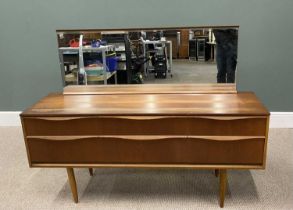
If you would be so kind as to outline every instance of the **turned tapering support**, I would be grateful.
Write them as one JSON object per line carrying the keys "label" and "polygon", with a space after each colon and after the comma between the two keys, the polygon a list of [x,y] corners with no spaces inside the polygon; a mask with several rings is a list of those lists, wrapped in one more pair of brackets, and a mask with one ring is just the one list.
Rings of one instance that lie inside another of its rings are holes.
{"label": "turned tapering support", "polygon": [[73,198],[75,203],[78,203],[78,198],[77,187],[75,177],[73,168],[66,168],[67,170],[68,178],[70,186],[72,193]]}
{"label": "turned tapering support", "polygon": [[220,207],[222,208],[224,207],[224,203],[226,191],[227,181],[227,170],[225,169],[221,169],[219,170],[220,182],[219,196],[220,200]]}
{"label": "turned tapering support", "polygon": [[218,177],[219,175],[219,169],[215,169],[215,176]]}
{"label": "turned tapering support", "polygon": [[91,176],[93,176],[93,168],[89,168],[90,177]]}

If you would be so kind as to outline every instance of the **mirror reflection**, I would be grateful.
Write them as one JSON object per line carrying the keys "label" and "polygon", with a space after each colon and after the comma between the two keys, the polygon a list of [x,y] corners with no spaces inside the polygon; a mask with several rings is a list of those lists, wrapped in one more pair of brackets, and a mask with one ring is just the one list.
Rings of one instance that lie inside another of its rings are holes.
{"label": "mirror reflection", "polygon": [[82,31],[66,30],[58,30],[57,34],[60,64],[64,86],[71,85],[114,84],[144,84],[195,83],[235,83],[235,79],[237,63],[238,27],[192,27],[188,28],[146,29],[112,30],[86,30]]}

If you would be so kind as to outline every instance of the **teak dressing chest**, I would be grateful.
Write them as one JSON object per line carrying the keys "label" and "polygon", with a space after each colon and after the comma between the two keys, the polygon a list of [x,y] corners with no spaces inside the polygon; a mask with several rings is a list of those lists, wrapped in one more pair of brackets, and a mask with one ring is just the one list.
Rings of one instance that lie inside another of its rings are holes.
{"label": "teak dressing chest", "polygon": [[26,148],[30,167],[62,167],[67,169],[69,181],[75,202],[78,202],[76,183],[73,168],[87,167],[92,175],[94,167],[133,167],[178,168],[213,169],[220,180],[220,187],[219,194],[220,206],[223,207],[226,187],[228,169],[265,169],[269,121],[269,112],[252,92],[236,92],[230,85],[184,85],[143,85],[66,87],[63,93],[53,93],[42,99],[31,107],[21,113],[21,117]]}

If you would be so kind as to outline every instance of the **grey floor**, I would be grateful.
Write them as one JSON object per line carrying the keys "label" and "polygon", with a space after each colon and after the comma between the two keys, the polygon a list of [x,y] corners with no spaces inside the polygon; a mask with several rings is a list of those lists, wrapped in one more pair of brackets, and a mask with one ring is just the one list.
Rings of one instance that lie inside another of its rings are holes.
{"label": "grey floor", "polygon": [[[44,209],[48,210],[55,209],[99,209],[103,210],[110,209],[136,210],[141,209],[151,210],[160,209],[220,209],[218,205],[218,181],[211,170],[169,169],[95,169],[93,178],[89,176],[88,169],[75,169],[79,198],[79,203],[75,204],[72,199],[65,169],[52,169],[29,168],[21,128],[17,127],[0,127],[0,209],[31,209],[35,210]],[[270,129],[269,137],[267,166],[266,170],[236,170],[228,172],[228,189],[225,204],[225,209],[259,209],[286,210],[293,209],[293,129]]]}
{"label": "grey floor", "polygon": [[216,80],[217,70],[216,63],[212,62],[197,62],[193,60],[183,59],[178,59],[180,60],[173,59],[173,66],[172,71],[173,77],[171,77],[169,73],[167,77],[168,78],[164,79],[155,78],[154,74],[150,74],[147,78],[144,79],[144,83],[149,84],[158,84],[181,83],[215,83],[218,81]]}

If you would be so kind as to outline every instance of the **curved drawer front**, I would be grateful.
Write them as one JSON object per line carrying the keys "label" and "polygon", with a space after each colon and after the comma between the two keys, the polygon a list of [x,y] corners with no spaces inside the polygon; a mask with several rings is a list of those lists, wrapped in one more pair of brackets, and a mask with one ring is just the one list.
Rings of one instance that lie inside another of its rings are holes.
{"label": "curved drawer front", "polygon": [[257,136],[264,136],[266,131],[266,118],[262,117],[190,117],[179,116],[177,117],[160,116],[156,117],[128,116],[119,117],[115,116],[116,117],[59,117],[37,118],[23,118],[26,134],[30,136],[37,135],[45,136],[64,135],[218,135]]}
{"label": "curved drawer front", "polygon": [[53,164],[90,164],[94,163],[109,164],[204,164],[244,164],[261,165],[263,161],[265,139],[260,137],[233,137],[229,136],[225,137],[213,137],[161,136],[89,136],[85,137],[79,136],[55,136],[47,137],[27,137],[28,147],[32,164],[38,164],[42,163]]}

